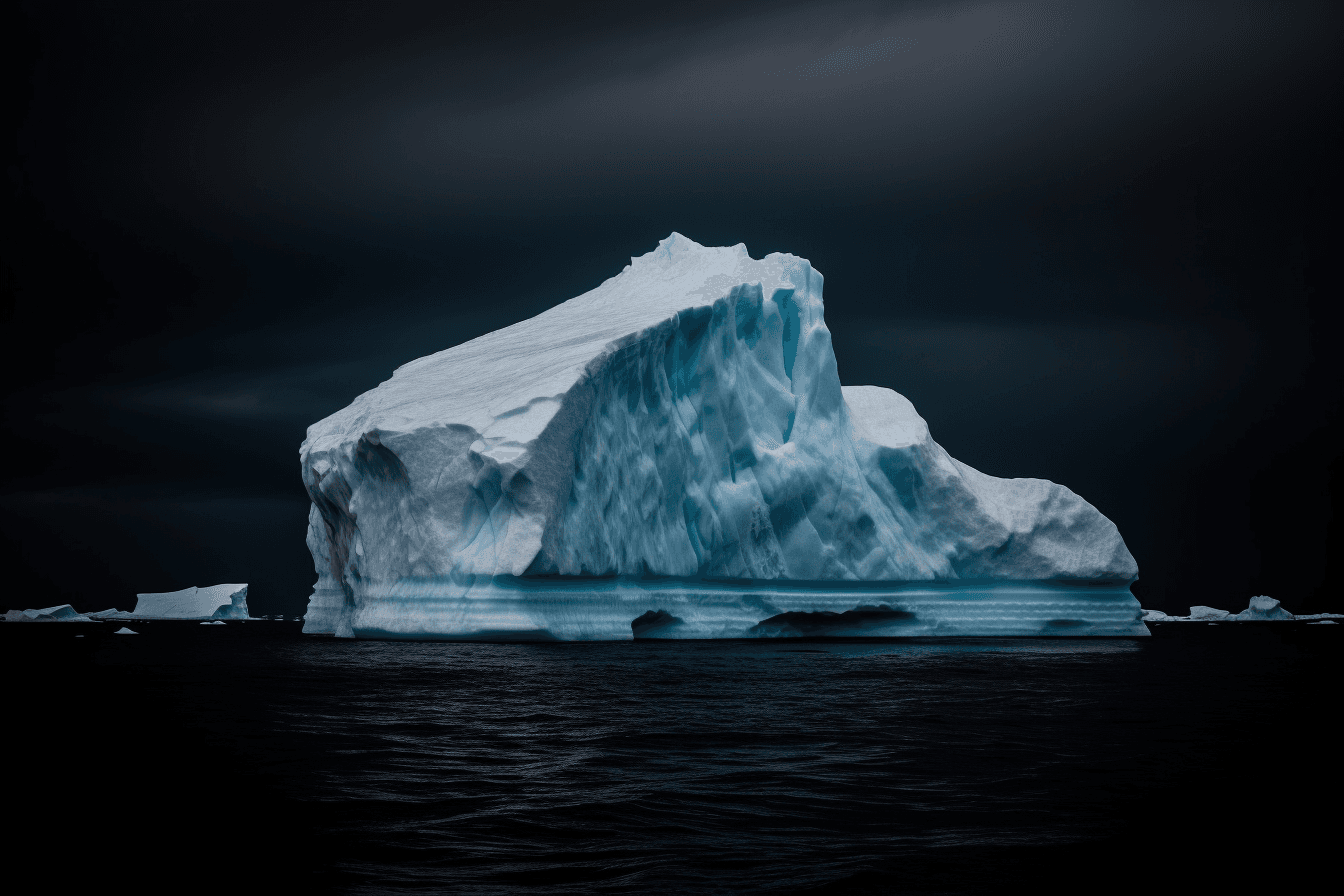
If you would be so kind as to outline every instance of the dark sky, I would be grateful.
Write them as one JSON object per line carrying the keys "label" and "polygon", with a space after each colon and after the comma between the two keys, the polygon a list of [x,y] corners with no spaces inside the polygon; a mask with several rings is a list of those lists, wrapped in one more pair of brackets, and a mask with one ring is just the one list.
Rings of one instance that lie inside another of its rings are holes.
{"label": "dark sky", "polygon": [[1344,609],[1331,561],[1340,550],[1340,209],[1342,5],[1337,3],[1166,3],[587,4],[583,9],[488,3],[469,13],[451,4],[39,3],[7,8],[9,111],[3,436],[10,459],[0,498],[7,606],[133,607],[135,592],[246,580],[254,612],[301,612],[315,576],[304,542],[307,508],[296,452],[307,427],[389,376],[397,365],[524,318],[595,286],[674,229],[708,246],[745,242],[753,256],[789,250],[825,273],[827,309],[843,383],[888,385],[910,398],[952,455],[992,475],[1049,477],[1076,490],[1116,522],[1139,563],[1144,605],[1182,611],[1194,602],[1236,610],[1265,592],[1297,611]]}

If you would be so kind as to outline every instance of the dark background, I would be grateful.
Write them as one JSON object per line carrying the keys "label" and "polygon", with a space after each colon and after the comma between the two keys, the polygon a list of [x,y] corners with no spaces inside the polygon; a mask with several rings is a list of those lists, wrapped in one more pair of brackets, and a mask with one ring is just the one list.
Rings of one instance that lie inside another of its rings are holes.
{"label": "dark background", "polygon": [[1338,3],[931,3],[604,5],[598,6],[234,4],[25,4],[6,7],[8,114],[3,377],[6,472],[0,499],[7,607],[132,608],[135,592],[246,580],[254,613],[302,612],[313,578],[297,452],[306,428],[411,360],[524,318],[595,286],[674,229],[708,246],[745,242],[754,257],[785,250],[809,258],[827,277],[827,312],[843,383],[887,385],[910,397],[952,455],[992,475],[1049,477],[1079,492],[1116,522],[1139,563],[1144,606],[1183,612],[1193,602],[1240,610],[1252,594],[1269,593],[1297,613],[1344,609],[1330,570],[1340,544],[1340,206],[1342,9]]}

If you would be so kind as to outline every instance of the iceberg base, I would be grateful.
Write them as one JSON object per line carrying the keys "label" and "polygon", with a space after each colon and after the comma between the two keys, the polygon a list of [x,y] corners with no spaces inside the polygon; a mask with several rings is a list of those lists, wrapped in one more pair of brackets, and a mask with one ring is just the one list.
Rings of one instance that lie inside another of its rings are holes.
{"label": "iceberg base", "polygon": [[759,638],[770,637],[1148,636],[1139,605],[1125,584],[1090,585],[1047,582],[925,583],[838,583],[720,582],[696,580],[518,578],[502,576],[463,582],[445,578],[404,579],[381,587],[365,584],[364,593],[351,606],[342,589],[318,586],[310,603],[303,632],[362,638],[502,641]]}

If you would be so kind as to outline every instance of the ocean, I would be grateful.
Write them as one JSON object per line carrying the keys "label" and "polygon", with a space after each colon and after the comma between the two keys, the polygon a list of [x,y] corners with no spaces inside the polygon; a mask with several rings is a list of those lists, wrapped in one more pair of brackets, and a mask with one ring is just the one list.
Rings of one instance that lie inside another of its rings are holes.
{"label": "ocean", "polygon": [[1344,649],[1341,626],[1168,624],[1146,639],[790,640],[514,644],[356,641],[301,636],[278,623],[249,623],[96,638],[25,638],[16,627],[6,632],[8,870],[28,864],[68,883],[135,885],[142,891],[284,886],[308,892],[592,893],[999,892],[1018,886],[1054,893],[1158,885],[1291,888],[1335,867],[1339,841],[1338,694]]}

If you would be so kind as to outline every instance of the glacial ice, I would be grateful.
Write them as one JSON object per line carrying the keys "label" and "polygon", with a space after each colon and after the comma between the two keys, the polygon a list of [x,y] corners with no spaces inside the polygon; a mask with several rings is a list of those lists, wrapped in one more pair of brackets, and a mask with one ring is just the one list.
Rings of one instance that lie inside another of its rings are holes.
{"label": "glacial ice", "polygon": [[1251,598],[1247,609],[1240,612],[1234,618],[1241,621],[1266,620],[1292,620],[1295,616],[1280,606],[1279,600],[1262,595]]}
{"label": "glacial ice", "polygon": [[805,259],[778,253],[752,260],[744,246],[707,248],[675,233],[599,287],[520,323],[401,366],[392,378],[310,428],[300,451],[303,480],[311,498],[308,540],[318,576],[303,630],[354,637],[569,639],[774,636],[821,630],[851,634],[1147,634],[1129,587],[1138,569],[1114,524],[1068,488],[1040,479],[995,479],[949,457],[907,398],[873,386],[842,387],[823,314],[822,277]]}
{"label": "glacial ice", "polygon": [[134,612],[126,616],[119,614],[111,618],[241,619],[249,618],[246,600],[248,586],[244,584],[223,584],[201,588],[194,586],[175,592],[137,594],[137,602]]}
{"label": "glacial ice", "polygon": [[42,609],[12,610],[6,612],[4,619],[8,622],[37,621],[91,621],[87,615],[79,614],[69,603]]}
{"label": "glacial ice", "polygon": [[1283,608],[1278,600],[1265,595],[1259,595],[1251,598],[1247,609],[1235,614],[1223,610],[1205,606],[1192,606],[1188,616],[1172,616],[1158,610],[1143,610],[1143,622],[1149,622],[1274,621],[1297,621],[1321,619],[1344,619],[1344,615],[1330,614],[1295,615]]}

